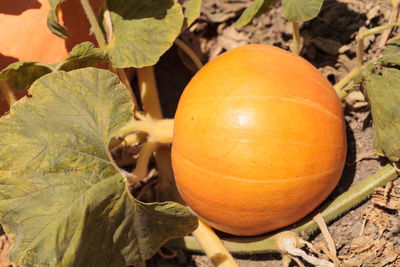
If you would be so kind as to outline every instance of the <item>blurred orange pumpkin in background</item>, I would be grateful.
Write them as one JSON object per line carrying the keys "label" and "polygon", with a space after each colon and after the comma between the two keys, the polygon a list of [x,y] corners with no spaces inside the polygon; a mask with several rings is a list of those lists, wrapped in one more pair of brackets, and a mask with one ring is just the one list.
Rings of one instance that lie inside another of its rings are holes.
{"label": "blurred orange pumpkin in background", "polygon": [[[0,71],[10,64],[19,60],[28,61],[34,61],[46,63],[53,63],[62,61],[68,54],[68,53],[75,45],[85,41],[91,41],[96,43],[95,38],[90,33],[90,24],[81,5],[79,0],[71,0],[65,1],[61,4],[58,12],[60,23],[66,27],[70,36],[68,39],[63,39],[53,34],[49,29],[47,25],[47,17],[50,7],[48,0],[20,0],[6,1],[2,0],[0,4]],[[3,115],[8,109],[8,105],[3,95],[0,96],[0,115]],[[91,0],[90,3],[96,13],[100,8],[103,0]],[[17,97],[23,96],[24,94],[17,93]]]}

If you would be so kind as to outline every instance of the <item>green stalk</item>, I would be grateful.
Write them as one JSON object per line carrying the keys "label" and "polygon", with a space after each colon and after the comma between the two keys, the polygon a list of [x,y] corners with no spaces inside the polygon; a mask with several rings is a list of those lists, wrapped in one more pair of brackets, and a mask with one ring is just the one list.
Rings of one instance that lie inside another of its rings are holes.
{"label": "green stalk", "polygon": [[[391,181],[395,180],[398,176],[396,169],[392,165],[388,164],[380,170],[356,186],[344,193],[328,204],[327,204],[320,208],[320,212],[325,221],[328,223],[338,217],[370,196],[376,188],[381,187]],[[225,246],[231,253],[246,253],[250,254],[272,252],[279,252],[279,249],[276,244],[283,232],[279,232],[277,233],[259,237],[248,237],[242,238],[238,237],[232,238],[224,238],[222,239]],[[175,239],[168,242],[168,245],[183,248],[188,250],[201,252],[202,248],[201,247],[192,236],[187,236],[182,239]],[[318,229],[317,223],[311,218],[306,218],[297,224],[298,226],[291,230],[296,234],[310,234]]]}
{"label": "green stalk", "polygon": [[362,70],[362,68],[356,67],[344,77],[337,83],[333,86],[335,90],[338,94],[341,92],[342,88],[358,75],[359,75]]}
{"label": "green stalk", "polygon": [[359,33],[358,34],[356,38],[358,43],[357,48],[357,68],[361,68],[363,64],[364,46],[364,38],[365,38],[369,36],[380,32],[391,28],[396,26],[400,26],[400,22],[395,22],[397,23],[393,23],[385,25],[372,28]]}
{"label": "green stalk", "polygon": [[347,96],[360,87],[356,85],[355,86],[354,82],[350,82],[345,88],[338,93],[339,98],[340,100],[344,100]]}
{"label": "green stalk", "polygon": [[88,0],[81,0],[81,3],[84,10],[86,14],[92,28],[94,32],[95,37],[98,43],[99,47],[105,49],[107,45],[105,38],[101,29],[98,23],[97,18]]}
{"label": "green stalk", "polygon": [[293,54],[299,55],[301,50],[301,38],[299,29],[299,25],[298,22],[296,22],[292,21],[293,33],[293,45],[292,50]]}
{"label": "green stalk", "polygon": [[398,23],[393,23],[381,26],[376,27],[366,30],[362,32],[359,32],[356,38],[357,42],[356,67],[349,73],[337,83],[334,85],[334,89],[335,89],[338,94],[347,83],[348,83],[362,71],[363,67],[364,45],[364,38],[368,37],[370,35],[376,34],[380,32],[391,28],[396,26],[400,26],[400,22],[396,22]]}
{"label": "green stalk", "polygon": [[8,81],[2,80],[0,80],[0,88],[1,92],[5,98],[10,108],[16,101],[17,101],[14,94],[13,93],[10,87],[7,82]]}

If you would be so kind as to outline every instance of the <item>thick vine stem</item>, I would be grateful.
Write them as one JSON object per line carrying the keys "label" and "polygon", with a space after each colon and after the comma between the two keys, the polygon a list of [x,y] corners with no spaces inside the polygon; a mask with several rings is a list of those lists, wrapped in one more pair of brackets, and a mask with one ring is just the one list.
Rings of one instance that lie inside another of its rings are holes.
{"label": "thick vine stem", "polygon": [[204,223],[200,218],[199,221],[199,225],[197,229],[192,233],[201,245],[205,252],[212,262],[216,267],[239,267],[235,261],[232,256],[227,250],[224,246],[219,238],[209,226]]}
{"label": "thick vine stem", "polygon": [[123,138],[131,134],[137,132],[143,132],[148,134],[148,139],[156,142],[160,144],[170,144],[172,141],[174,120],[172,119],[153,120],[151,119],[145,120],[141,120],[133,119],[129,122],[116,133],[116,137]]}
{"label": "thick vine stem", "polygon": [[339,95],[343,87],[350,82],[361,72],[363,68],[356,67],[344,77],[337,83],[333,86],[335,90]]}
{"label": "thick vine stem", "polygon": [[358,89],[359,87],[359,86],[354,84],[354,82],[350,82],[346,87],[339,92],[338,93],[339,99],[342,100],[343,100],[350,94],[354,91]]}
{"label": "thick vine stem", "polygon": [[0,80],[0,88],[1,92],[6,100],[10,108],[16,101],[17,101],[10,87],[6,81],[4,80]]}
{"label": "thick vine stem", "polygon": [[299,55],[301,50],[301,38],[299,28],[299,24],[298,22],[292,21],[293,33],[293,45],[292,50],[293,54]]}
{"label": "thick vine stem", "polygon": [[156,150],[159,144],[152,140],[148,140],[143,146],[140,151],[136,166],[133,172],[131,173],[127,173],[125,174],[127,181],[128,185],[132,185],[139,182],[143,180],[147,173],[148,166],[149,160],[154,151]]}
{"label": "thick vine stem", "polygon": [[84,10],[86,14],[92,28],[93,29],[96,40],[97,41],[100,48],[106,48],[107,45],[106,40],[101,29],[99,25],[95,14],[88,0],[81,0],[81,3]]}
{"label": "thick vine stem", "polygon": [[[380,170],[356,186],[341,195],[331,202],[318,209],[319,210],[324,220],[328,223],[364,200],[372,194],[376,188],[381,187],[391,181],[395,180],[398,176],[396,168],[390,164],[387,164]],[[239,238],[224,238],[223,243],[228,250],[233,253],[247,253],[252,254],[256,253],[279,252],[279,248],[276,245],[276,240],[280,233],[280,232],[277,233],[259,237]],[[291,231],[298,235],[303,234],[310,234],[318,229],[317,223],[309,217],[307,217],[297,224]],[[182,247],[194,251],[201,251],[201,247],[193,237],[187,236],[182,239],[178,239],[170,241],[169,245],[177,247]]]}
{"label": "thick vine stem", "polygon": [[153,66],[148,66],[150,67],[145,67],[137,69],[138,80],[139,84],[139,89],[143,107],[143,110],[146,111],[146,115],[150,118],[155,119],[162,119],[163,117],[157,89]]}
{"label": "thick vine stem", "polygon": [[[138,103],[134,94],[129,80],[124,69],[114,68],[114,66],[110,63],[108,67],[112,72],[117,73],[121,81],[128,89],[131,95],[131,97],[134,103],[134,111],[137,111],[138,107]],[[108,9],[106,0],[105,2],[104,0],[104,8],[105,10],[103,16],[105,24],[106,40],[107,44],[111,43],[113,38],[113,27],[110,12]]]}

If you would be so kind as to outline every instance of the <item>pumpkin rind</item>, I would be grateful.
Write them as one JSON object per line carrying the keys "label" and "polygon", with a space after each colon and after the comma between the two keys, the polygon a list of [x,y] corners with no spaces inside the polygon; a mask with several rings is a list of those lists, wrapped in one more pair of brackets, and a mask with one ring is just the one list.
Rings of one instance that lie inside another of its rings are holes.
{"label": "pumpkin rind", "polygon": [[330,83],[307,61],[279,48],[265,45],[247,45],[223,54],[203,67],[188,84],[181,97],[176,111],[172,152],[172,163],[178,189],[183,198],[194,211],[216,229],[236,235],[257,235],[283,227],[298,221],[317,207],[331,192],[338,183],[344,164],[346,152],[345,125],[340,101]]}

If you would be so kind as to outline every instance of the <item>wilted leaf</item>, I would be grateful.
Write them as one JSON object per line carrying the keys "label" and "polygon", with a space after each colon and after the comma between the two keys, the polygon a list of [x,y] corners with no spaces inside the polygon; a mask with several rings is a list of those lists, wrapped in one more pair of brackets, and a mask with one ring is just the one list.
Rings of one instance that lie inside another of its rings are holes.
{"label": "wilted leaf", "polygon": [[110,59],[114,66],[119,68],[134,67],[140,67],[154,65],[163,53],[171,47],[174,41],[181,31],[184,21],[184,17],[181,5],[170,0],[146,1],[142,0],[108,0],[108,7],[110,11],[113,28],[113,40],[108,46],[108,54]]}
{"label": "wilted leaf", "polygon": [[184,21],[183,28],[186,28],[190,26],[200,15],[200,10],[202,2],[202,0],[189,0],[185,2],[182,7],[183,7]]}
{"label": "wilted leaf", "polygon": [[275,0],[256,0],[248,7],[247,7],[236,22],[234,27],[239,28],[245,26],[248,24],[256,17],[267,11],[269,7]]}
{"label": "wilted leaf", "polygon": [[196,218],[185,208],[175,203],[162,203],[144,204],[134,199],[127,190],[124,177],[111,159],[107,148],[113,134],[132,117],[132,103],[129,92],[119,81],[118,77],[109,71],[91,68],[87,68],[68,72],[58,72],[49,74],[34,82],[30,90],[31,97],[22,99],[12,106],[10,113],[0,119],[0,221],[13,243],[11,259],[15,266],[124,266],[134,264],[152,256],[167,239],[189,233],[196,227]]}
{"label": "wilted leaf", "polygon": [[370,104],[373,121],[372,127],[373,131],[373,137],[374,145],[378,154],[386,156],[392,161],[398,161],[400,157],[400,102],[400,69],[378,66],[370,64],[364,73],[364,83],[363,87],[366,92],[368,100]]}
{"label": "wilted leaf", "polygon": [[400,38],[389,43],[385,48],[383,53],[383,57],[380,59],[380,63],[383,64],[391,64],[400,65]]}
{"label": "wilted leaf", "polygon": [[309,20],[317,16],[319,13],[323,3],[323,0],[306,0],[308,1],[300,0],[282,0],[282,5],[284,13],[284,16],[287,20],[297,22],[301,22]]}
{"label": "wilted leaf", "polygon": [[50,10],[48,14],[47,21],[48,28],[56,35],[60,37],[65,39],[69,37],[69,35],[66,28],[59,23],[57,15],[57,11],[59,7],[59,5],[65,0],[48,0],[50,4]]}
{"label": "wilted leaf", "polygon": [[108,60],[108,56],[104,50],[100,48],[96,48],[93,43],[89,42],[85,42],[75,46],[71,51],[68,56],[64,61],[64,62],[59,69],[67,71],[85,67],[93,66],[99,62],[104,62]]}
{"label": "wilted leaf", "polygon": [[0,72],[0,79],[5,79],[12,88],[16,90],[27,90],[34,81],[42,76],[51,72],[51,65],[46,66],[46,64],[42,64],[34,62],[19,61],[11,64]]}

